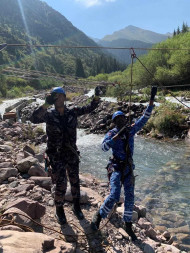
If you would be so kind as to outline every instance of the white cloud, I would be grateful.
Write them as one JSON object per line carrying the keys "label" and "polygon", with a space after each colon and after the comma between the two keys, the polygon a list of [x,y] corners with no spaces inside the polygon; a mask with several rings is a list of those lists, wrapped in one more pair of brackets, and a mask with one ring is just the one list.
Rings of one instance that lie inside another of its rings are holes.
{"label": "white cloud", "polygon": [[110,2],[114,2],[117,0],[75,0],[75,1],[80,3],[87,7],[90,7],[100,5],[106,2],[109,3]]}

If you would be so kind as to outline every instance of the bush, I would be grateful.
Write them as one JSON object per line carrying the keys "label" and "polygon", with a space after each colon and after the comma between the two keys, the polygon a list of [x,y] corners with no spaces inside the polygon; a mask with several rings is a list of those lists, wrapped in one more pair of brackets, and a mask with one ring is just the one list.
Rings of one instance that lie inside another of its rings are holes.
{"label": "bush", "polygon": [[155,114],[155,116],[150,119],[147,123],[145,127],[146,132],[147,131],[151,131],[152,130],[157,131],[165,135],[165,136],[172,137],[177,134],[181,131],[179,126],[183,123],[184,123],[185,117],[179,111],[179,106],[168,102],[165,103],[157,108]]}

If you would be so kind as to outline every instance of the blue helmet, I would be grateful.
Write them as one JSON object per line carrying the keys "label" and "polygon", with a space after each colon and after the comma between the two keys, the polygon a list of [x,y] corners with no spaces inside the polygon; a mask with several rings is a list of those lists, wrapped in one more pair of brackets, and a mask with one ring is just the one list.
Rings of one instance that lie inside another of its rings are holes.
{"label": "blue helmet", "polygon": [[52,93],[56,93],[63,94],[66,96],[65,90],[61,87],[57,87],[53,88],[54,89],[50,92]]}
{"label": "blue helmet", "polygon": [[121,111],[117,111],[112,115],[112,119],[114,122],[114,119],[118,116],[125,116],[125,114]]}

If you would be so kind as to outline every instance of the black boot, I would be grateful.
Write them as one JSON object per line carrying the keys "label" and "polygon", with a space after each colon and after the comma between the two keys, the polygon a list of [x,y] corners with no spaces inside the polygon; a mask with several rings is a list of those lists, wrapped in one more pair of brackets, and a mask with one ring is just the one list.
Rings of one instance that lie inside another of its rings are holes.
{"label": "black boot", "polygon": [[102,218],[99,212],[99,209],[94,215],[92,219],[91,225],[91,229],[95,231],[99,229],[99,226]]}
{"label": "black boot", "polygon": [[67,221],[66,218],[64,211],[63,206],[56,206],[56,217],[59,224],[62,225],[66,224]]}
{"label": "black boot", "polygon": [[125,230],[127,233],[132,239],[132,241],[138,240],[137,239],[137,238],[135,234],[132,229],[132,222],[125,222]]}
{"label": "black boot", "polygon": [[80,205],[80,198],[73,198],[73,205],[72,209],[74,213],[80,221],[81,220],[85,217],[84,216],[83,213],[82,213]]}

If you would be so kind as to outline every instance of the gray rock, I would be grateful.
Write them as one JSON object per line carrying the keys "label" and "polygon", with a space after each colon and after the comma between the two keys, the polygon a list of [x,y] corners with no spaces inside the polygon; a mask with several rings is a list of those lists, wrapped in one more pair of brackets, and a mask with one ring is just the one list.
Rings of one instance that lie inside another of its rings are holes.
{"label": "gray rock", "polygon": [[10,162],[4,162],[0,163],[0,168],[13,168],[13,164]]}
{"label": "gray rock", "polygon": [[18,170],[15,168],[0,168],[0,183],[2,183],[5,179],[6,181],[9,177],[13,177],[17,175],[18,174]]}
{"label": "gray rock", "polygon": [[40,164],[35,164],[33,165],[32,165],[28,171],[28,174],[31,176],[37,176],[46,177],[47,175],[47,174],[44,169],[44,168],[41,167]]}
{"label": "gray rock", "polygon": [[29,146],[27,144],[23,149],[23,151],[27,151],[26,152],[31,154],[34,155],[35,155],[35,151],[33,150],[34,149]]}
{"label": "gray rock", "polygon": [[13,148],[11,146],[5,145],[0,145],[0,152],[7,152],[12,151]]}
{"label": "gray rock", "polygon": [[32,176],[30,179],[34,181],[36,185],[40,185],[39,186],[46,189],[50,191],[51,189],[52,182],[50,177],[36,177]]}
{"label": "gray rock", "polygon": [[24,212],[33,219],[38,219],[42,217],[45,213],[46,207],[40,204],[36,201],[31,200],[27,198],[20,198],[10,203],[6,206],[6,210],[7,210],[13,207],[17,208]]}
{"label": "gray rock", "polygon": [[20,172],[27,173],[31,166],[35,164],[38,164],[38,160],[35,158],[31,156],[30,156],[26,158],[21,160],[17,163],[17,167]]}
{"label": "gray rock", "polygon": [[19,184],[19,182],[18,181],[14,181],[10,183],[9,186],[10,188],[14,188],[18,186]]}

